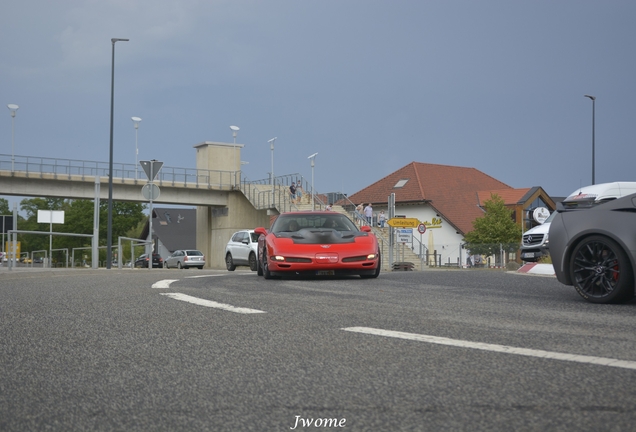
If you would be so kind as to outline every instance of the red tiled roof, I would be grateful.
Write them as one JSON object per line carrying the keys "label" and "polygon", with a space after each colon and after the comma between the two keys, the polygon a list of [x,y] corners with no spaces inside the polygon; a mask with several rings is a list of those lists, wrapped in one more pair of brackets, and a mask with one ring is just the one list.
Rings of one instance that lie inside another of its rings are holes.
{"label": "red tiled roof", "polygon": [[512,188],[508,189],[495,190],[483,191],[478,191],[478,202],[480,206],[483,206],[484,202],[491,199],[491,195],[497,195],[504,200],[504,204],[510,206],[515,205],[521,202],[521,198],[532,188],[513,189]]}
{"label": "red tiled roof", "polygon": [[[478,204],[483,204],[482,197],[489,200],[491,191],[502,197],[507,203],[523,196],[529,189],[515,189],[474,168],[412,162],[407,165],[383,178],[362,190],[350,196],[349,199],[356,204],[363,203],[386,204],[390,194],[395,193],[396,204],[418,203],[427,202],[439,213],[463,234],[473,230],[472,222],[484,213]],[[395,187],[400,180],[408,180],[403,187]]]}

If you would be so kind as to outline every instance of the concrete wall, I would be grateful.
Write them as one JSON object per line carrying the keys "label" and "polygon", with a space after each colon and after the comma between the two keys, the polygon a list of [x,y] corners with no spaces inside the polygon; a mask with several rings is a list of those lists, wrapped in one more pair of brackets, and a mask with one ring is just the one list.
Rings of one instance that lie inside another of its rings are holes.
{"label": "concrete wall", "polygon": [[256,210],[240,191],[230,193],[227,207],[197,207],[197,237],[196,241],[197,249],[201,250],[206,256],[206,267],[217,269],[225,269],[225,247],[234,232],[245,229],[253,229],[257,227],[264,227],[269,228],[270,218],[266,210]]}
{"label": "concrete wall", "polygon": [[[197,249],[202,251],[206,257],[206,268],[225,269],[225,247],[234,232],[244,229],[252,229],[260,226],[268,228],[270,219],[266,210],[257,211],[239,189],[228,193],[226,206],[197,206],[196,229],[197,237],[196,241]],[[196,165],[197,169],[222,170],[232,170],[232,165],[238,173],[240,169],[240,151],[244,145],[212,142],[205,142],[197,145]]]}

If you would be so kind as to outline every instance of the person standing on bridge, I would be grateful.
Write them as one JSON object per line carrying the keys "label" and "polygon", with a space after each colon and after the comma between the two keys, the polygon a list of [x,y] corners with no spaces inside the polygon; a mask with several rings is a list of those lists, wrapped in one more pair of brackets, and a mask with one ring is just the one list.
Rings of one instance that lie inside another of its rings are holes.
{"label": "person standing on bridge", "polygon": [[294,182],[293,181],[289,189],[290,193],[290,195],[291,203],[294,204],[296,203],[296,187]]}
{"label": "person standing on bridge", "polygon": [[370,202],[364,209],[364,213],[367,220],[368,224],[372,226],[373,212],[372,204]]}

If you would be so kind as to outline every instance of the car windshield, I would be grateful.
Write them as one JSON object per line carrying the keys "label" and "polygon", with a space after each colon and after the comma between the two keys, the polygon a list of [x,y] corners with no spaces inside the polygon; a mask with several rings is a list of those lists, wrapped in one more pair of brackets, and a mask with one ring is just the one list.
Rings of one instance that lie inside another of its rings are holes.
{"label": "car windshield", "polygon": [[325,214],[296,214],[282,215],[278,217],[272,226],[272,233],[289,232],[294,232],[303,229],[333,229],[339,231],[358,231],[357,226],[348,218],[341,214],[325,212]]}
{"label": "car windshield", "polygon": [[186,255],[191,256],[201,256],[203,255],[202,252],[201,252],[197,250],[188,250],[187,252],[186,250]]}

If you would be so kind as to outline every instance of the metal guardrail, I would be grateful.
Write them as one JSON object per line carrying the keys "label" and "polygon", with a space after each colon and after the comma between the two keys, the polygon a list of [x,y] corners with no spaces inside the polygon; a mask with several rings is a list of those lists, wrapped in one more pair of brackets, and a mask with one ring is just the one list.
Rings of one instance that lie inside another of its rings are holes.
{"label": "metal guardrail", "polygon": [[[110,171],[108,162],[26,156],[14,155],[13,171],[24,173],[26,177],[41,177],[45,174],[52,175],[57,179],[70,179],[79,177],[83,180],[87,177],[108,177]],[[234,177],[240,177],[240,171],[207,170],[192,168],[172,167],[164,165],[154,182],[159,185],[185,186],[189,185],[219,189],[232,189],[232,184],[238,184]],[[113,163],[113,181],[133,180],[138,179],[145,182],[147,177],[141,168],[133,164],[121,163]],[[0,170],[12,172],[12,164],[11,155],[5,154],[0,154]]]}

